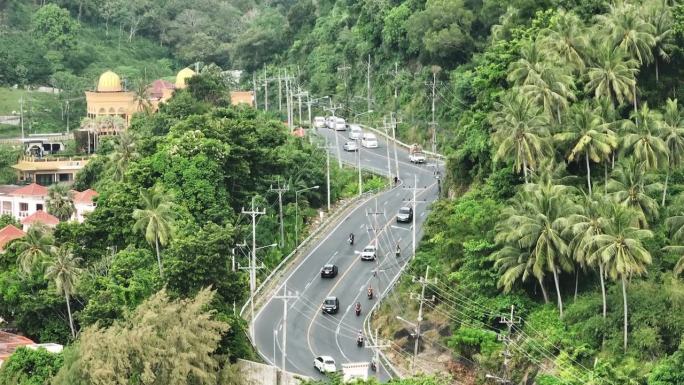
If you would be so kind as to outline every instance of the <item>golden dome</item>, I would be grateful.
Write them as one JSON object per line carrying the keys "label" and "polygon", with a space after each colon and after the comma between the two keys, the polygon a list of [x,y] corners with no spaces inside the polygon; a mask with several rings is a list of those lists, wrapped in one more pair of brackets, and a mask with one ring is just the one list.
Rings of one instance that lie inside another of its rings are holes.
{"label": "golden dome", "polygon": [[98,82],[97,91],[100,92],[121,92],[122,90],[121,80],[119,76],[115,73],[111,71],[105,71],[100,77]]}
{"label": "golden dome", "polygon": [[180,71],[178,73],[176,77],[175,87],[178,89],[182,89],[186,88],[187,84],[187,80],[196,74],[192,69],[186,67]]}

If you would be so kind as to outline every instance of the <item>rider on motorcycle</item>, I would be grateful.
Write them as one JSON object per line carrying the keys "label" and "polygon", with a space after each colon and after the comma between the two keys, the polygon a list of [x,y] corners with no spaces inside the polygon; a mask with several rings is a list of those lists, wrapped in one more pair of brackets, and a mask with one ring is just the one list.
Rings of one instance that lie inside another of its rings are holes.
{"label": "rider on motorcycle", "polygon": [[371,299],[372,299],[373,295],[373,290],[371,286],[369,286],[367,292],[368,298]]}
{"label": "rider on motorcycle", "polygon": [[354,234],[352,233],[351,232],[348,238],[348,242],[349,240],[350,245],[353,245],[354,241]]}
{"label": "rider on motorcycle", "polygon": [[355,306],[355,309],[357,316],[360,314],[361,310],[361,306],[360,302],[357,302]]}

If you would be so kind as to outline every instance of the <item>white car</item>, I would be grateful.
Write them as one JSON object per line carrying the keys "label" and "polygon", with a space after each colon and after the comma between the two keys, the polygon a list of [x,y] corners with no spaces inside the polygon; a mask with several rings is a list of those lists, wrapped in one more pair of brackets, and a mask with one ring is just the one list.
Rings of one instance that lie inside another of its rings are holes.
{"label": "white car", "polygon": [[325,118],[326,126],[327,128],[331,129],[335,128],[336,122],[336,121],[335,117],[331,116],[329,116]]}
{"label": "white car", "polygon": [[346,123],[345,119],[337,117],[335,123],[335,130],[338,131],[346,131]]}
{"label": "white car", "polygon": [[364,133],[362,139],[361,143],[363,147],[368,148],[378,148],[378,144],[377,137],[372,133]]}
{"label": "white car", "polygon": [[368,261],[372,261],[376,259],[376,247],[373,245],[368,245],[361,251],[360,256],[362,260]]}
{"label": "white car", "polygon": [[358,151],[358,146],[356,142],[354,141],[348,141],[344,143],[343,148],[345,151],[352,152]]}
{"label": "white car", "polygon": [[361,139],[363,135],[363,132],[360,126],[353,124],[351,125],[350,126],[349,139],[358,140],[356,139]]}
{"label": "white car", "polygon": [[326,120],[324,117],[318,116],[314,118],[314,122],[313,123],[315,128],[324,128],[326,125]]}
{"label": "white car", "polygon": [[329,356],[319,356],[314,359],[314,366],[319,372],[324,373],[331,373],[337,371],[335,362],[333,358]]}

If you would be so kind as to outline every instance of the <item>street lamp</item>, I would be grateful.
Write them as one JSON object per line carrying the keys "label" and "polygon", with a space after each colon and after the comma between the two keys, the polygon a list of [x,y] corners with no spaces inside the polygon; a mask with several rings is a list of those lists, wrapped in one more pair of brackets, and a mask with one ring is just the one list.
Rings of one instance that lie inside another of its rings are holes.
{"label": "street lamp", "polygon": [[298,234],[298,197],[299,193],[310,190],[317,189],[320,187],[318,185],[298,190],[295,191],[296,202],[295,213],[295,237],[296,243],[295,247],[297,246],[299,241]]}
{"label": "street lamp", "polygon": [[357,118],[360,116],[367,114],[373,113],[375,111],[371,110],[367,110],[369,111],[362,112],[358,114],[355,114],[353,120],[356,124],[357,122]]}
{"label": "street lamp", "polygon": [[266,248],[275,247],[279,244],[275,243],[273,244],[267,245],[259,247],[256,248],[255,251],[258,250]]}

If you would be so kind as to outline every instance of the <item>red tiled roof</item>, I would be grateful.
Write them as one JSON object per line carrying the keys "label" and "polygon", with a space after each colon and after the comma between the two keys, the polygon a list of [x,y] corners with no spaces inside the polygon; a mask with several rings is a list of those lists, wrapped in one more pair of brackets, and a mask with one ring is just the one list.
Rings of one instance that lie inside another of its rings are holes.
{"label": "red tiled roof", "polygon": [[297,128],[291,133],[295,136],[300,138],[305,136],[305,130],[302,128]]}
{"label": "red tiled roof", "polygon": [[0,251],[2,251],[7,244],[11,241],[22,237],[26,235],[26,233],[20,229],[19,229],[12,225],[8,225],[0,230]]}
{"label": "red tiled roof", "polygon": [[166,89],[171,89],[171,90],[175,89],[175,85],[168,81],[161,79],[153,81],[148,89],[148,93],[150,98],[157,99],[161,98],[163,95],[163,90]]}
{"label": "red tiled roof", "polygon": [[18,196],[46,196],[48,193],[48,188],[44,186],[39,185],[35,183],[33,183],[26,186],[17,189],[12,192],[11,195]]}
{"label": "red tiled roof", "polygon": [[39,210],[27,217],[22,220],[22,224],[31,224],[39,222],[49,226],[56,226],[60,222],[58,218],[42,210]]}
{"label": "red tiled roof", "polygon": [[9,333],[0,331],[0,361],[6,360],[16,349],[20,347],[34,344],[34,342],[28,338],[14,334]]}
{"label": "red tiled roof", "polygon": [[89,189],[86,190],[82,192],[74,191],[73,200],[74,203],[92,204],[93,202],[93,198],[97,196],[98,196],[98,194],[95,190]]}

